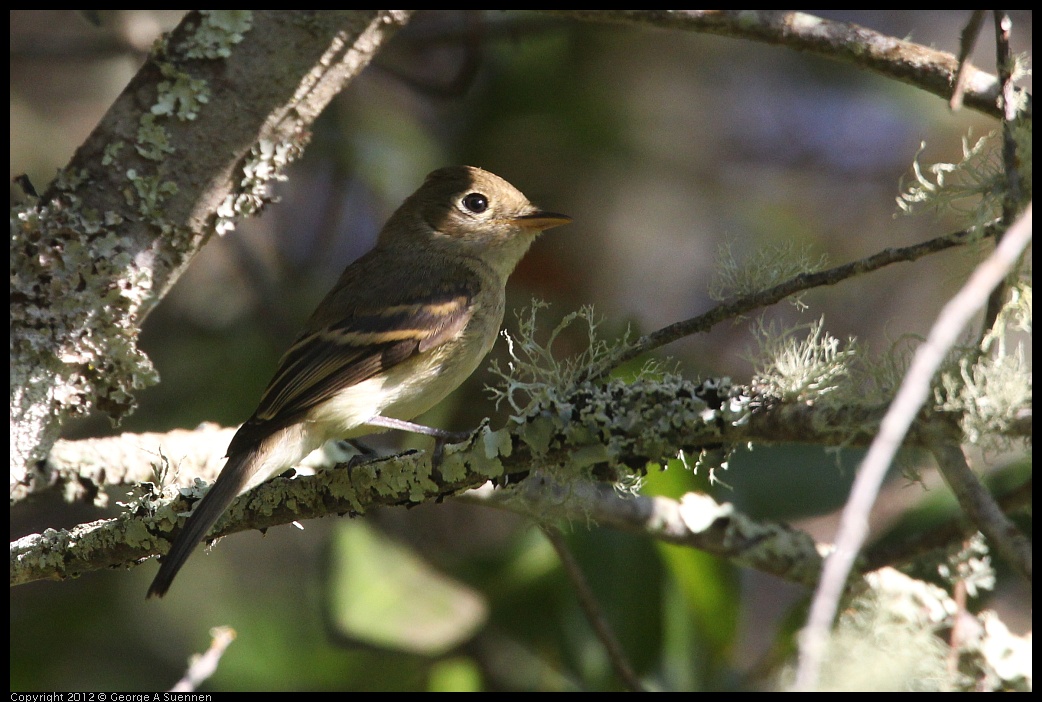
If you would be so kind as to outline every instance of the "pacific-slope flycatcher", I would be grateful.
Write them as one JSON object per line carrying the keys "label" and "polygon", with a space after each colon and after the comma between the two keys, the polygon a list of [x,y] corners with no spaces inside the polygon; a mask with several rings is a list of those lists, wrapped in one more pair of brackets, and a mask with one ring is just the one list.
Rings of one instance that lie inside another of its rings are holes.
{"label": "pacific-slope flycatcher", "polygon": [[495,174],[473,167],[447,167],[431,173],[420,188],[403,203],[384,226],[373,249],[348,266],[333,289],[323,299],[292,346],[286,351],[254,414],[240,427],[229,445],[225,467],[176,537],[149,589],[148,596],[164,596],[180,568],[235,497],[291,467],[327,441],[353,438],[394,427],[444,437],[449,433],[408,422],[435,405],[470,376],[492,347],[504,316],[506,281],[539,232],[571,221],[567,216],[537,209],[521,192]]}

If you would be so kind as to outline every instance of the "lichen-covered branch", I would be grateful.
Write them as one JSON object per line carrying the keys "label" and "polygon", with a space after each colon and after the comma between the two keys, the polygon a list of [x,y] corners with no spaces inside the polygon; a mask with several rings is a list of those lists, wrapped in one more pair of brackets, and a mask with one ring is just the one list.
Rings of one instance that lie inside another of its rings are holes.
{"label": "lichen-covered branch", "polygon": [[[360,514],[375,506],[410,504],[444,497],[480,484],[489,478],[475,471],[457,471],[450,477],[443,471],[432,471],[429,454],[414,453],[381,460],[349,469],[345,466],[312,475],[273,479],[238,499],[218,523],[212,536],[220,536],[334,514]],[[103,568],[128,567],[168,549],[172,529],[183,521],[191,507],[202,495],[207,483],[200,481],[186,488],[169,488],[158,492],[151,484],[145,484],[145,493],[131,503],[120,505],[125,509],[118,517],[81,525],[69,530],[48,530],[21,538],[11,544],[11,586],[41,579],[62,580]]]}
{"label": "lichen-covered branch", "polygon": [[[644,529],[654,537],[697,546],[806,585],[814,581],[821,562],[817,547],[808,537],[780,525],[758,525],[725,507],[692,502],[664,507],[656,502],[587,492],[591,477],[621,483],[640,475],[649,463],[664,463],[682,451],[692,454],[730,444],[755,442],[814,441],[825,446],[867,442],[883,408],[849,408],[818,422],[808,419],[807,402],[785,403],[752,397],[746,389],[724,387],[707,395],[704,386],[674,376],[628,383],[616,380],[597,385],[587,382],[569,394],[535,407],[497,431],[482,426],[469,442],[446,446],[441,464],[433,467],[428,453],[412,453],[292,478],[276,478],[239,499],[217,525],[213,535],[223,535],[335,514],[361,514],[376,506],[405,505],[438,500],[494,481],[528,485],[534,475],[550,476],[564,490],[583,497],[567,510],[575,519],[594,511],[598,523]],[[122,515],[65,531],[51,530],[20,539],[11,545],[11,585],[39,579],[63,579],[101,568],[126,567],[166,550],[172,530],[178,527],[206,485],[201,481],[181,489],[151,490],[126,506]],[[145,475],[164,460],[172,469],[180,458],[195,461],[202,452],[189,447],[190,432],[177,434],[170,445],[149,436],[122,439],[128,448],[62,446],[63,455],[95,456],[94,463],[109,454],[114,462],[138,462],[142,466],[132,473],[125,465],[116,466],[115,475]],[[202,429],[200,440],[211,452],[210,466],[223,452],[221,441],[229,430]],[[921,440],[913,430],[910,442]]]}
{"label": "lichen-covered branch", "polygon": [[816,542],[806,533],[781,523],[755,519],[739,511],[730,503],[719,504],[706,494],[688,493],[679,500],[663,497],[623,496],[611,485],[589,482],[561,485],[545,474],[525,480],[515,491],[494,490],[489,484],[464,494],[462,500],[507,509],[525,514],[544,524],[565,521],[589,522],[677,545],[695,548],[745,566],[810,588],[816,585],[827,546]]}
{"label": "lichen-covered branch", "polygon": [[189,12],[179,27],[156,43],[149,58],[77,153],[39,198],[31,198],[11,213],[11,459],[12,492],[23,485],[29,467],[47,455],[64,418],[99,409],[118,419],[133,410],[135,391],[156,382],[154,368],[136,344],[141,324],[211,234],[230,229],[239,218],[255,213],[269,198],[267,187],[307,142],[308,127],[335,94],[363,70],[385,40],[410,17],[409,11],[232,11]]}
{"label": "lichen-covered branch", "polygon": [[60,491],[66,501],[89,501],[103,508],[107,503],[106,488],[117,486],[131,487],[143,482],[155,482],[157,475],[165,475],[164,483],[189,484],[193,476],[213,481],[223,466],[225,452],[235,430],[207,423],[192,430],[176,430],[164,433],[123,434],[111,437],[57,441],[45,461],[33,467],[26,480],[11,492],[11,505],[30,497],[48,491]]}
{"label": "lichen-covered branch", "polygon": [[[1002,154],[1005,183],[1003,188],[1002,221],[1004,229],[1013,225],[1023,198],[1017,141],[1014,128],[1020,118],[1019,109],[1016,93],[1014,69],[1016,65],[1010,46],[1010,35],[1012,23],[1007,12],[1003,10],[993,10],[996,44],[996,60],[1001,87],[999,106],[1002,112]],[[991,293],[985,312],[981,334],[982,338],[990,333],[999,316],[1008,292],[1008,286],[1002,283]]]}

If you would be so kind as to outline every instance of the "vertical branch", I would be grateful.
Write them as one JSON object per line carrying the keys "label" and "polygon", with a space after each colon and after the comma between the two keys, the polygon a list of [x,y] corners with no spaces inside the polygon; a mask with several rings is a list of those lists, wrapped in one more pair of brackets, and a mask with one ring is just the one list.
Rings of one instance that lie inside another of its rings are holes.
{"label": "vertical branch", "polygon": [[[1001,86],[999,101],[1002,112],[1002,132],[1003,136],[1002,155],[1006,179],[1006,189],[1002,207],[1002,225],[997,242],[1001,240],[1001,232],[1011,226],[1016,216],[1018,204],[1021,200],[1021,186],[1015,140],[1013,134],[1013,128],[1017,115],[1012,72],[1013,68],[1013,60],[1010,44],[1010,37],[1012,22],[1006,11],[994,10],[997,70]],[[1002,284],[995,289],[989,298],[983,322],[981,336],[985,337],[995,323],[1004,304],[1007,292],[1007,284]]]}

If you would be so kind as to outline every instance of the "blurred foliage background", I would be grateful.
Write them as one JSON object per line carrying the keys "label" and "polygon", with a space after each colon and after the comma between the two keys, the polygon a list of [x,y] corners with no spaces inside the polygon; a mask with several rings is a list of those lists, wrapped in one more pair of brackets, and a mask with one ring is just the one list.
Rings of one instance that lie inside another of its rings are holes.
{"label": "blurred foliage background", "polygon": [[[542,207],[571,214],[575,223],[542,236],[511,280],[509,307],[521,308],[534,297],[552,302],[549,323],[583,304],[593,304],[611,332],[652,330],[709,309],[707,292],[724,243],[741,259],[766,246],[797,242],[837,264],[955,230],[951,222],[895,216],[895,197],[922,140],[924,162],[960,160],[962,136],[995,130],[995,121],[894,81],[793,50],[715,36],[562,20],[535,13],[430,11],[419,14],[315,124],[312,144],[277,189],[281,202],[207,246],[145,325],[142,341],[163,381],[140,395],[140,410],[117,430],[103,416],[67,426],[66,437],[191,427],[206,420],[232,426],[246,418],[299,325],[349,261],[369,249],[385,217],[436,167],[462,162],[505,176]],[[143,599],[156,565],[19,587],[11,593],[11,690],[133,690],[165,688],[181,677],[190,655],[207,648],[211,626],[229,625],[239,634],[204,690],[615,689],[619,687],[546,538],[532,524],[510,513],[453,502],[370,513],[363,520],[331,519],[224,539],[210,554],[196,553],[165,601]],[[636,669],[650,685],[670,690],[758,688],[785,656],[808,592],[688,549],[575,523],[565,533]],[[181,20],[175,11],[97,11],[97,26],[72,11],[11,12],[11,177],[25,172],[40,191],[69,158],[139,66],[152,40]],[[701,489],[758,517],[783,519],[829,540],[860,454],[786,445],[737,454],[720,486],[678,469],[650,475],[645,492],[671,495]],[[805,312],[785,303],[766,311],[767,318],[796,324],[824,316],[826,330],[840,338],[855,336],[879,354],[904,334],[922,334],[980,256],[960,249],[807,294]],[[753,345],[747,324],[738,322],[665,348],[688,378],[727,375],[747,382]],[[955,54],[969,11],[820,12]],[[504,422],[482,388],[492,378],[481,371],[423,422],[452,429],[472,428],[484,416]],[[872,516],[875,530],[946,490],[927,460],[921,486],[895,475]],[[53,499],[12,513],[11,538],[114,514]],[[1030,595],[1016,579],[1005,578],[986,602],[1016,631],[1030,630]],[[1031,51],[1031,12],[1014,13],[1014,51]],[[973,63],[994,73],[994,44],[989,23],[978,44]],[[385,448],[414,444],[411,437],[380,437]],[[417,610],[400,623],[394,615],[407,604]]]}

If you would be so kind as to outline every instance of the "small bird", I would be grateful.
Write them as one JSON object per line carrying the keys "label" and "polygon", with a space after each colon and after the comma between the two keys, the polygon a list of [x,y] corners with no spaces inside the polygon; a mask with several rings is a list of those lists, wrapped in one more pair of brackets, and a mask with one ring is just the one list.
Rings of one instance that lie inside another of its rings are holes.
{"label": "small bird", "polygon": [[164,595],[187,558],[237,496],[281,473],[330,440],[351,439],[387,429],[399,429],[446,438],[453,434],[408,421],[434,406],[470,376],[491,349],[504,318],[506,281],[539,232],[572,221],[569,216],[540,210],[506,180],[477,167],[457,166],[438,169],[389,217],[373,249],[347,267],[332,290],[322,300],[280,362],[253,415],[239,429],[229,444],[225,467],[173,541],[148,592],[148,597]]}

